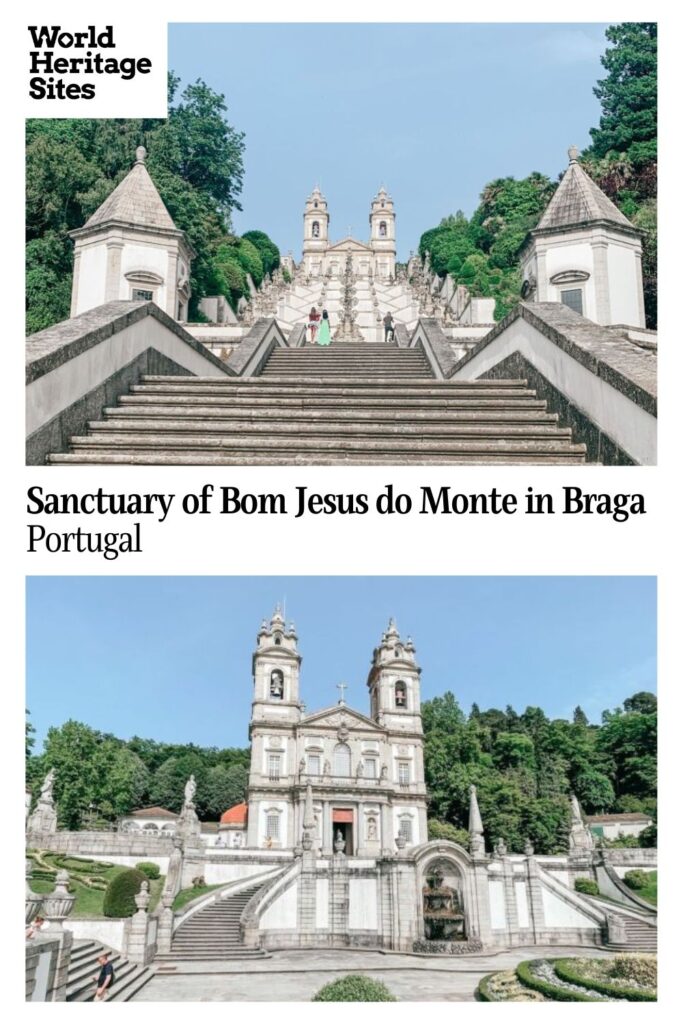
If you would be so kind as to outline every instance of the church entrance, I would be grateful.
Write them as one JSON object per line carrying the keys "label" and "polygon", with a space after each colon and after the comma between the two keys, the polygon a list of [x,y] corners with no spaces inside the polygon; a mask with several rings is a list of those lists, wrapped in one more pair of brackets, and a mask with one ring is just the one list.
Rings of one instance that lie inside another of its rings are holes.
{"label": "church entrance", "polygon": [[345,843],[344,852],[347,856],[353,856],[355,852],[354,847],[353,825],[354,813],[352,809],[341,809],[333,808],[332,813],[333,835],[333,849],[339,833],[340,833]]}

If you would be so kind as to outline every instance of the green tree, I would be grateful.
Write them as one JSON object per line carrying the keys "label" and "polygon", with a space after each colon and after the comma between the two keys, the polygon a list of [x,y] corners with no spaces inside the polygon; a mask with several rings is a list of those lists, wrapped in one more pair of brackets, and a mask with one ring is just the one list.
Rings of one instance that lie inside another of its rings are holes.
{"label": "green tree", "polygon": [[598,158],[614,154],[625,154],[636,166],[653,161],[657,158],[657,24],[644,22],[610,25],[606,31],[607,40],[612,44],[600,60],[608,75],[595,86],[594,93],[600,102],[602,111],[598,128],[591,129],[592,146],[590,152]]}
{"label": "green tree", "polygon": [[256,248],[262,260],[264,275],[272,275],[273,271],[279,267],[280,263],[280,252],[278,248],[265,232],[258,230],[252,230],[243,234],[242,238],[252,243]]}
{"label": "green tree", "polygon": [[35,745],[35,728],[30,720],[30,711],[26,708],[25,735],[25,755],[27,760],[31,757],[33,749]]}
{"label": "green tree", "polygon": [[204,787],[208,773],[208,768],[205,761],[199,752],[189,752],[170,757],[160,765],[152,777],[149,788],[149,797],[152,804],[176,812],[182,809],[185,783],[194,774],[197,787],[196,800],[198,811],[203,807]]}
{"label": "green tree", "polygon": [[583,710],[580,705],[576,705],[578,706],[574,709],[573,718],[574,725],[588,726],[589,722],[588,718]]}
{"label": "green tree", "polygon": [[99,780],[97,770],[96,751],[102,735],[82,723],[70,720],[59,728],[50,728],[47,733],[43,761],[44,771],[55,770],[54,795],[58,809],[60,826],[67,829],[78,829],[98,795]]}
{"label": "green tree", "polygon": [[248,770],[241,765],[227,766],[220,764],[209,769],[202,791],[202,811],[208,818],[218,819],[223,812],[233,806],[245,800],[248,778]]}

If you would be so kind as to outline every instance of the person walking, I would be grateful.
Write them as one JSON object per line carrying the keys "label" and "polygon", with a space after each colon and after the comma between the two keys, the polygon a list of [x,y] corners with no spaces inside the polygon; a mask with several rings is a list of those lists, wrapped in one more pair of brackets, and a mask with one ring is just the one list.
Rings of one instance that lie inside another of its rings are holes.
{"label": "person walking", "polygon": [[329,316],[327,311],[325,308],[322,313],[322,317],[319,330],[317,344],[323,346],[327,346],[331,344],[331,336]]}
{"label": "person walking", "polygon": [[393,318],[390,312],[387,312],[383,319],[384,327],[384,341],[388,343],[390,335],[392,342],[394,339],[394,323]]}
{"label": "person walking", "polygon": [[109,961],[109,954],[105,952],[97,958],[100,965],[100,973],[93,978],[96,984],[96,989],[94,997],[94,1002],[105,1001],[113,985],[115,978],[113,966]]}
{"label": "person walking", "polygon": [[309,317],[308,327],[310,331],[311,344],[315,344],[316,339],[316,335],[321,317],[315,306],[312,306]]}

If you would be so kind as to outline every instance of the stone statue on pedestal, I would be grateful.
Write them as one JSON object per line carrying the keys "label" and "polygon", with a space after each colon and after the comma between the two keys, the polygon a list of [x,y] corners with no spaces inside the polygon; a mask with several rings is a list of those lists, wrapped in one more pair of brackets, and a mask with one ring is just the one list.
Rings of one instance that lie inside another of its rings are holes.
{"label": "stone statue on pedestal", "polygon": [[36,807],[28,819],[27,828],[28,832],[48,832],[53,833],[57,831],[57,810],[55,806],[53,797],[54,769],[51,769],[43,781]]}

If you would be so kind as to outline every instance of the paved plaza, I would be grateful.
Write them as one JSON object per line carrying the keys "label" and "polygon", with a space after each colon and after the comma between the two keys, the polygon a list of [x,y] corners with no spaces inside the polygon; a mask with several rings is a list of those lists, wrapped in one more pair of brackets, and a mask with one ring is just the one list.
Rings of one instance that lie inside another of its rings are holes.
{"label": "paved plaza", "polygon": [[481,977],[493,971],[512,968],[522,960],[551,956],[607,956],[607,951],[582,947],[543,947],[533,946],[494,953],[452,957],[434,957],[356,950],[300,950],[274,953],[266,959],[255,961],[204,961],[177,963],[159,968],[156,976],[134,997],[134,1001],[309,1001],[323,985],[349,973],[361,973],[384,983],[397,999],[411,1001],[473,1001],[475,989]]}

